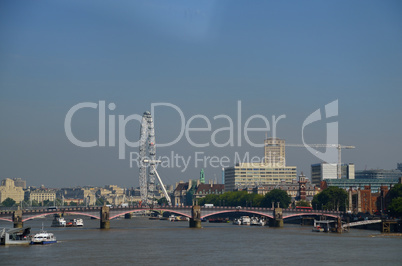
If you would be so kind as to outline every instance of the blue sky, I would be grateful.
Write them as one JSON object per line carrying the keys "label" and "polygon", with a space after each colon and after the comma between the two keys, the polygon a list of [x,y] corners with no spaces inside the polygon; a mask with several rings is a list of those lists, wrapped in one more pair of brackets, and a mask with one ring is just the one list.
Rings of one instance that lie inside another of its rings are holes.
{"label": "blue sky", "polygon": [[[67,139],[64,129],[64,120],[69,108],[81,102],[113,102],[118,107],[106,115],[123,115],[140,114],[150,109],[151,103],[166,102],[179,106],[188,120],[192,115],[203,114],[212,121],[212,131],[226,125],[223,121],[213,120],[214,115],[225,114],[236,120],[237,101],[241,101],[243,121],[254,114],[260,114],[270,119],[272,115],[287,115],[278,124],[277,135],[290,143],[302,143],[301,130],[304,119],[314,111],[337,99],[339,103],[339,143],[357,147],[342,153],[343,161],[355,163],[357,169],[374,168],[395,169],[397,162],[402,162],[401,125],[402,43],[402,4],[397,1],[133,1],[3,1],[0,4],[0,178],[22,177],[30,185],[38,186],[44,184],[50,187],[116,184],[128,187],[138,185],[138,168],[130,168],[128,160],[118,160],[118,147],[103,147],[83,148],[75,146]],[[263,156],[262,149],[245,145],[219,148],[213,146],[197,149],[183,139],[173,147],[157,148],[157,155],[168,155],[172,152],[187,157],[198,151],[210,155],[233,157],[235,153]],[[156,141],[163,144],[178,135],[180,125],[179,118],[173,110],[160,108],[155,114]],[[73,122],[73,130],[83,141],[96,139],[98,132],[97,111],[88,109],[77,114]],[[287,164],[297,166],[299,172],[310,173],[310,164],[320,162],[304,148],[287,148]],[[167,184],[198,177],[200,168],[193,165],[183,172],[183,168],[161,169],[160,173]],[[310,143],[324,143],[326,134],[325,120],[306,129],[306,141]],[[139,125],[133,122],[126,127],[126,136],[133,141],[139,140]],[[206,167],[206,179],[220,179],[220,168]],[[204,142],[210,140],[211,132],[193,134],[195,141]],[[263,141],[265,132],[251,133],[254,142]],[[199,119],[193,126],[206,126]],[[255,120],[255,127],[261,126],[261,121]],[[138,150],[130,147],[127,152]]]}

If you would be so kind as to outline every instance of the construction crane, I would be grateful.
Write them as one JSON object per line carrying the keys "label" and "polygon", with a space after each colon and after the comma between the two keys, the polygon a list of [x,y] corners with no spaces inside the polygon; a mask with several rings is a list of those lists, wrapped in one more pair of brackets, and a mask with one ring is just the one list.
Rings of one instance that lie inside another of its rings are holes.
{"label": "construction crane", "polygon": [[307,147],[305,146],[320,148],[334,148],[338,149],[338,154],[337,173],[337,178],[340,179],[341,179],[341,150],[344,149],[353,149],[356,147],[354,146],[349,146],[337,144],[294,144],[285,144],[285,146],[292,147]]}

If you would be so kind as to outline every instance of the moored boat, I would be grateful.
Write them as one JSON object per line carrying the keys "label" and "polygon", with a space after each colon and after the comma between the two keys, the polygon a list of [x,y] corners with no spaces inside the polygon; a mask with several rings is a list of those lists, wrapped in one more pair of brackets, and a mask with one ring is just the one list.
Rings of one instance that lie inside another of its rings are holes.
{"label": "moored boat", "polygon": [[313,227],[312,231],[315,232],[324,232],[324,227],[323,229],[320,225],[316,225],[318,226]]}
{"label": "moored boat", "polygon": [[184,216],[176,216],[175,222],[176,221],[189,221],[189,218]]}
{"label": "moored boat", "polygon": [[248,216],[243,216],[239,219],[241,220],[241,224],[244,225],[250,225],[251,221],[250,217]]}
{"label": "moored boat", "polygon": [[83,219],[79,218],[77,219],[73,219],[73,226],[81,227],[84,226]]}
{"label": "moored boat", "polygon": [[256,226],[260,224],[257,223],[259,223],[259,219],[256,217],[251,217],[250,221],[250,225]]}
{"label": "moored boat", "polygon": [[266,225],[266,221],[265,220],[261,218],[258,222],[258,225],[261,226],[265,226]]}
{"label": "moored boat", "polygon": [[63,217],[59,217],[55,215],[51,225],[51,227],[64,227],[66,226],[66,222],[64,218]]}
{"label": "moored boat", "polygon": [[236,218],[233,220],[233,224],[236,225],[241,225],[241,220]]}
{"label": "moored boat", "polygon": [[149,217],[149,220],[160,220],[162,216],[160,215],[153,215]]}
{"label": "moored boat", "polygon": [[66,224],[67,227],[82,227],[84,225],[83,221],[84,220],[79,218],[77,219],[71,219],[69,223],[68,221]]}

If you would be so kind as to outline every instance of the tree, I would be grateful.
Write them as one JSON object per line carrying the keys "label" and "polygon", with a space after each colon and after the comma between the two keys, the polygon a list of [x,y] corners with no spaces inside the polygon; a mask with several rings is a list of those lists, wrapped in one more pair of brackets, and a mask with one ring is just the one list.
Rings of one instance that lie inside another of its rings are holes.
{"label": "tree", "polygon": [[312,205],[317,209],[320,210],[326,209],[324,210],[337,210],[337,211],[346,209],[346,205],[345,205],[347,197],[347,192],[343,189],[336,187],[329,187],[313,197]]}
{"label": "tree", "polygon": [[31,205],[31,206],[36,207],[38,207],[40,205],[38,201],[36,200],[32,200]]}
{"label": "tree", "polygon": [[219,196],[214,194],[210,194],[206,196],[205,197],[200,199],[198,202],[199,205],[201,206],[205,204],[212,204],[217,205],[217,204],[219,201]]}
{"label": "tree", "polygon": [[49,200],[45,200],[44,202],[43,200],[43,206],[54,206],[54,202]]}
{"label": "tree", "polygon": [[3,206],[7,207],[11,207],[15,205],[16,203],[16,201],[8,197],[8,198],[5,199],[2,203]]}
{"label": "tree", "polygon": [[163,197],[159,199],[158,202],[159,205],[167,205],[168,203],[167,199],[164,197]]}
{"label": "tree", "polygon": [[278,189],[274,189],[265,195],[261,202],[261,207],[266,207],[271,208],[272,206],[272,202],[274,202],[276,208],[277,201],[278,203],[279,201],[281,209],[282,208],[288,208],[291,202],[291,198],[287,193],[286,191]]}
{"label": "tree", "polygon": [[309,202],[302,200],[301,200],[297,202],[296,205],[296,206],[305,207],[311,207]]}
{"label": "tree", "polygon": [[396,198],[402,197],[402,184],[396,184],[395,186],[391,188],[392,189],[388,192],[388,196],[390,200],[391,201]]}
{"label": "tree", "polygon": [[54,202],[55,206],[61,206],[62,204],[62,200],[58,198],[56,198],[55,200],[55,204]]}
{"label": "tree", "polygon": [[246,199],[249,205],[249,206],[256,207],[260,207],[261,205],[261,203],[264,198],[265,197],[259,194],[253,193],[251,194],[247,194]]}
{"label": "tree", "polygon": [[397,184],[389,191],[387,196],[389,197],[390,203],[388,206],[389,213],[391,216],[401,218],[402,216],[402,184]]}
{"label": "tree", "polygon": [[389,206],[388,207],[389,212],[391,216],[395,217],[400,218],[402,217],[402,197],[398,197],[393,199],[392,200]]}

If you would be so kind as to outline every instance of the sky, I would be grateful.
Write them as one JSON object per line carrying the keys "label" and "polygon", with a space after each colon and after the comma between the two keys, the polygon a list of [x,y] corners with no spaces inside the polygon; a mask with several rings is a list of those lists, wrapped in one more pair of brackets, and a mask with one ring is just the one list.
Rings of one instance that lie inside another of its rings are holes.
{"label": "sky", "polygon": [[[197,178],[204,167],[206,179],[221,182],[221,167],[234,165],[236,156],[263,157],[263,148],[254,144],[262,144],[266,136],[272,137],[274,120],[283,117],[276,124],[275,135],[293,144],[326,143],[327,123],[338,123],[338,143],[357,147],[342,152],[342,162],[354,163],[357,169],[394,169],[402,160],[401,86],[402,81],[402,5],[400,1],[100,1],[5,1],[0,1],[0,178],[22,178],[31,186],[61,187],[118,185],[125,187],[138,187],[139,170],[134,160],[130,161],[138,152],[138,147],[125,146],[124,139],[133,144],[140,138],[140,123],[137,118],[153,107],[157,157],[168,162],[157,169],[165,185]],[[310,165],[322,161],[305,148],[286,147],[286,165],[297,166],[297,171],[310,175]],[[93,147],[79,147],[69,139],[66,132],[66,118],[73,107],[80,104],[87,106],[72,113],[70,127],[75,139],[88,143],[97,142]],[[99,138],[100,106],[105,104],[105,146]],[[337,100],[337,116],[325,118],[325,106]],[[306,118],[319,109],[323,118],[303,128]],[[109,118],[116,120],[114,130],[109,131]],[[244,134],[244,127],[262,129]],[[110,131],[115,133],[114,143],[109,141]],[[201,128],[205,130],[185,130],[181,128]],[[214,155],[220,163],[210,162]],[[176,139],[177,143],[164,145]],[[187,167],[180,161],[189,161]],[[126,159],[118,158],[121,152]]]}

